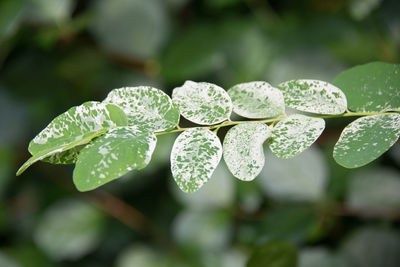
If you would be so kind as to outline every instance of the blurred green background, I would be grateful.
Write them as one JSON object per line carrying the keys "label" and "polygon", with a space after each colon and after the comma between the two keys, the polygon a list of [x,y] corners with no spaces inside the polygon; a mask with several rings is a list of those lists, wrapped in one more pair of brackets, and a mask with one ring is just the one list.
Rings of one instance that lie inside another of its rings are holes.
{"label": "blurred green background", "polygon": [[72,166],[56,166],[39,162],[18,178],[14,172],[29,156],[27,146],[30,140],[56,116],[71,107],[89,100],[101,101],[111,89],[127,86],[152,85],[170,94],[173,88],[188,80],[213,82],[225,88],[246,81],[265,80],[273,85],[294,78],[320,79],[330,82],[341,70],[371,61],[400,62],[400,1],[394,0],[149,0],[0,0],[0,263],[0,267],[101,266],[206,266],[243,267],[256,247],[271,241],[288,243],[296,249],[295,253],[283,253],[283,257],[293,257],[299,267],[400,267],[400,147],[398,143],[378,160],[362,168],[351,170],[342,168],[332,160],[332,149],[342,129],[350,120],[334,119],[327,121],[327,130],[311,149],[290,160],[279,160],[266,151],[266,164],[262,173],[254,182],[242,182],[232,177],[222,162],[212,178],[199,192],[189,195],[180,192],[172,179],[169,168],[169,155],[175,135],[160,136],[152,161],[143,171],[131,173],[90,193],[79,193],[72,185]]}

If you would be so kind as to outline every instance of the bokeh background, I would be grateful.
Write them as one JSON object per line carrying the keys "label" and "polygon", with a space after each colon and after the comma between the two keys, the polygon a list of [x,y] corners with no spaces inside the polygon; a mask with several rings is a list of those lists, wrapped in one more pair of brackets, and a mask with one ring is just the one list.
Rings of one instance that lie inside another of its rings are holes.
{"label": "bokeh background", "polygon": [[278,160],[266,150],[266,164],[262,173],[254,182],[241,182],[231,176],[222,162],[211,180],[199,192],[189,195],[181,193],[171,177],[169,166],[169,155],[175,135],[160,136],[152,161],[144,171],[131,173],[92,192],[78,193],[72,182],[72,166],[56,166],[45,163],[35,164],[21,176],[15,177],[16,170],[29,156],[27,149],[29,141],[56,116],[71,107],[89,100],[101,101],[111,89],[127,86],[152,85],[170,94],[173,88],[188,80],[213,82],[227,89],[234,84],[247,81],[264,80],[274,84],[296,78],[322,79],[329,82],[341,71],[352,66],[373,61],[400,62],[400,1],[394,0],[158,0],[0,0],[0,267],[101,266],[206,266],[239,267],[245,265],[254,248],[272,240],[286,242],[296,247],[299,267],[400,267],[400,147],[398,143],[378,160],[362,168],[351,170],[342,168],[331,159],[332,148],[342,129],[350,120],[329,120],[326,131],[311,149],[290,160]]}

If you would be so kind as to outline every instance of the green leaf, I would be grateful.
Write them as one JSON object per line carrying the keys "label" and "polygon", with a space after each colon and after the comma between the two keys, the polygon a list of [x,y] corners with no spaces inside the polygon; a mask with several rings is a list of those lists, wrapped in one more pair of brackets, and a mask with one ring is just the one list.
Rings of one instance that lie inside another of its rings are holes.
{"label": "green leaf", "polygon": [[61,152],[53,154],[50,156],[43,159],[42,160],[42,161],[54,164],[71,164],[75,163],[80,152],[86,145],[87,144],[83,144],[83,145],[76,146],[66,151]]}
{"label": "green leaf", "polygon": [[222,146],[219,139],[216,134],[205,128],[198,127],[187,130],[179,135],[174,144],[171,153],[171,168],[172,174],[176,182],[182,191],[189,193],[197,191],[201,187],[208,181],[216,168],[222,156]]}
{"label": "green leaf", "polygon": [[227,91],[232,100],[233,107],[233,111],[237,114],[246,118],[262,118],[275,117],[284,113],[285,109],[283,94],[279,89],[272,87],[269,83],[260,81],[258,82],[252,82],[239,84],[234,86]]}
{"label": "green leaf", "polygon": [[356,168],[367,164],[377,158],[385,152],[398,140],[400,133],[400,114],[385,114],[381,115],[377,115],[364,117],[359,118],[348,125],[343,131],[339,139],[334,148],[333,156],[337,163],[348,168]]}
{"label": "green leaf", "polygon": [[348,101],[348,108],[353,111],[358,112],[375,112],[400,110],[400,64],[391,64],[380,62],[374,62],[351,68],[341,73],[334,79],[333,83],[340,88],[346,94]]}
{"label": "green leaf", "polygon": [[85,255],[94,249],[100,243],[104,224],[104,218],[103,214],[92,206],[84,202],[71,199],[61,201],[50,207],[40,219],[37,227],[34,233],[34,239],[38,246],[43,249],[46,254],[52,258],[58,260],[75,260]]}
{"label": "green leaf", "polygon": [[313,144],[323,131],[325,127],[325,121],[320,118],[314,118],[298,114],[294,114],[287,117],[276,124],[272,131],[272,137],[269,144],[271,150],[278,158],[287,159],[296,156]]}
{"label": "green leaf", "polygon": [[253,180],[261,171],[264,165],[265,160],[263,150],[263,144],[266,139],[271,136],[271,132],[268,126],[264,123],[250,122],[248,123],[243,123],[235,126],[228,131],[223,142],[223,153],[224,159],[231,173],[240,180],[249,181]]}
{"label": "green leaf", "polygon": [[183,86],[175,88],[173,91],[172,98],[173,102],[178,106],[183,117],[197,124],[204,125],[216,124],[228,119],[232,111],[232,102],[226,91],[222,88],[214,84],[203,82],[198,83],[191,81],[186,81]]}
{"label": "green leaf", "polygon": [[[57,117],[30,142],[28,149],[33,156],[21,166],[16,175],[19,175],[26,170],[29,166],[38,161],[47,158],[47,161],[54,162],[49,157],[53,155],[87,143],[94,138],[105,133],[111,128],[119,126],[123,126],[127,124],[126,116],[121,109],[114,105],[97,102],[86,102],[82,105],[73,107],[66,112]],[[66,156],[61,155],[59,156],[54,156],[55,164]],[[67,154],[69,159],[65,163],[76,160],[70,158],[71,155]]]}
{"label": "green leaf", "polygon": [[94,189],[119,177],[132,170],[138,170],[147,166],[151,159],[152,154],[155,148],[157,140],[154,134],[146,131],[135,126],[127,126],[112,129],[107,133],[94,140],[82,150],[78,158],[73,174],[73,180],[76,186],[79,191],[88,191]]}
{"label": "green leaf", "polygon": [[293,80],[281,83],[277,87],[282,90],[285,100],[285,104],[289,107],[301,111],[320,114],[341,114],[345,112],[347,107],[347,102],[345,94],[338,88],[327,82],[316,80],[308,80],[304,79],[302,80]]}
{"label": "green leaf", "polygon": [[297,267],[297,250],[294,246],[289,243],[281,241],[271,241],[255,249],[250,257],[246,267],[266,267],[264,266],[273,267]]}
{"label": "green leaf", "polygon": [[169,130],[175,128],[179,122],[179,112],[177,108],[173,106],[170,97],[160,90],[149,86],[140,86],[138,87],[126,87],[112,90],[103,102],[114,104],[121,108],[127,116],[130,125],[137,125],[147,129],[150,132],[156,132]]}

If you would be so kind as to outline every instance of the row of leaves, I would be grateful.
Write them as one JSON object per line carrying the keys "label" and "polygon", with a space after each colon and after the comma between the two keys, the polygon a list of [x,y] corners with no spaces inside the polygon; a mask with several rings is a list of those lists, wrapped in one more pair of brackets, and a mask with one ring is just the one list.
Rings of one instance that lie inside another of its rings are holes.
{"label": "row of leaves", "polygon": [[[263,143],[267,140],[271,150],[277,157],[285,159],[294,157],[309,147],[321,134],[326,126],[323,118],[363,115],[345,128],[334,148],[333,155],[338,163],[349,168],[362,166],[377,158],[396,142],[400,134],[400,65],[389,64],[376,62],[352,68],[338,75],[333,84],[316,80],[293,80],[279,84],[276,88],[265,82],[252,82],[235,85],[227,91],[211,83],[186,81],[183,86],[174,89],[172,99],[160,90],[152,87],[128,87],[112,90],[103,102],[88,102],[70,109],[56,118],[30,142],[28,150],[33,156],[17,171],[18,175],[35,162],[41,160],[57,164],[77,163],[72,177],[78,190],[83,191],[92,190],[133,170],[143,169],[149,163],[157,141],[156,135],[183,131],[175,141],[171,154],[171,171],[179,187],[185,192],[196,192],[211,176],[223,156],[227,166],[234,176],[245,181],[253,180],[261,171],[264,165]],[[204,126],[184,129],[179,127],[180,114],[190,121]],[[216,133],[220,127],[233,126],[227,133],[222,145]],[[253,121],[230,121],[232,111],[245,118],[253,119]],[[290,108],[307,114],[286,115],[285,108]],[[308,113],[325,115],[312,116]]]}

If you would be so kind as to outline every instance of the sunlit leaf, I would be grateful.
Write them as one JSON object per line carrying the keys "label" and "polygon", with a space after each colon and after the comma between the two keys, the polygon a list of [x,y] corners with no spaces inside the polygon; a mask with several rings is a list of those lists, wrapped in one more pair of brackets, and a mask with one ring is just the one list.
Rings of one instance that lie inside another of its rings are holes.
{"label": "sunlit leaf", "polygon": [[275,125],[272,131],[272,137],[269,143],[269,146],[271,150],[277,157],[285,159],[293,157],[297,155],[312,145],[321,134],[325,127],[325,121],[320,118],[314,118],[297,114],[293,114],[282,120]]}
{"label": "sunlit leaf", "polygon": [[289,107],[305,112],[321,114],[340,114],[346,112],[347,104],[346,97],[340,89],[329,83],[317,80],[308,80],[305,79],[301,80],[294,80],[281,83],[277,87],[282,90],[285,100],[285,104]]}
{"label": "sunlit leaf", "polygon": [[[123,126],[127,124],[127,118],[123,111],[114,105],[101,103],[92,101],[93,102],[87,102],[79,106],[73,107],[66,112],[57,117],[30,142],[28,149],[33,156],[26,162],[21,167],[18,171],[17,175],[21,174],[27,168],[34,163],[45,158],[47,158],[57,153],[61,153],[70,149],[87,143],[94,138],[106,132],[111,128],[119,126]],[[56,163],[63,158],[56,156]],[[51,159],[46,160],[51,162]],[[76,159],[71,159],[72,162]]]}
{"label": "sunlit leaf", "polygon": [[175,88],[173,91],[172,98],[173,102],[177,105],[183,117],[195,123],[203,125],[207,125],[219,123],[230,118],[232,110],[232,102],[226,91],[222,88],[214,84],[203,82],[198,83],[190,81],[186,81],[183,86]]}
{"label": "sunlit leaf", "polygon": [[170,97],[160,90],[149,86],[142,86],[138,87],[128,87],[112,90],[103,102],[114,104],[121,108],[127,116],[129,125],[137,125],[153,132],[163,131],[175,128],[179,121],[179,111],[173,105]]}
{"label": "sunlit leaf", "polygon": [[181,266],[179,265],[173,265],[176,263],[172,263],[171,260],[164,255],[162,253],[150,248],[143,245],[133,245],[128,248],[118,255],[117,262],[115,266],[118,267],[133,267],[137,266],[150,267],[166,267]]}
{"label": "sunlit leaf", "polygon": [[157,140],[154,134],[146,131],[134,126],[127,126],[125,127],[118,127],[111,130],[107,133],[94,140],[80,152],[73,175],[73,180],[78,190],[82,191],[86,191],[94,189],[119,177],[132,170],[138,170],[147,166],[151,159],[152,154],[155,148]]}
{"label": "sunlit leaf", "polygon": [[398,140],[400,133],[400,114],[384,114],[380,115],[368,116],[359,118],[348,125],[343,131],[339,139],[334,148],[333,156],[337,163],[348,168],[354,168],[362,166],[376,159],[385,152]]}
{"label": "sunlit leaf", "polygon": [[225,137],[223,145],[223,153],[224,159],[229,169],[233,175],[241,180],[248,181],[253,180],[261,171],[264,165],[265,159],[264,160],[263,144],[266,139],[271,136],[271,132],[268,126],[264,123],[250,122],[248,123],[243,123],[235,126],[229,130]]}
{"label": "sunlit leaf", "polygon": [[233,110],[238,115],[248,118],[262,118],[275,117],[284,113],[285,107],[283,95],[281,91],[273,87],[268,82],[250,82],[236,85],[229,89],[228,93],[232,100]]}
{"label": "sunlit leaf", "polygon": [[258,180],[257,179],[266,195],[272,198],[280,200],[305,201],[314,201],[320,199],[323,197],[328,180],[328,171],[324,156],[316,147],[312,147],[298,156],[291,159],[283,160],[275,157],[270,153],[266,153],[266,160],[264,168]]}
{"label": "sunlit leaf", "polygon": [[38,246],[42,248],[51,258],[58,260],[72,260],[80,258],[95,248],[99,244],[103,228],[104,218],[101,212],[84,202],[73,200],[65,200],[50,207],[40,219],[34,234],[34,238]]}
{"label": "sunlit leaf", "polygon": [[273,267],[297,267],[297,249],[291,244],[286,242],[280,241],[271,241],[255,249],[248,260],[247,267],[266,267],[264,266]]}
{"label": "sunlit leaf", "polygon": [[222,155],[222,146],[218,137],[214,133],[207,129],[198,127],[199,128],[192,128],[181,133],[176,140],[171,151],[171,169],[173,177],[181,190],[188,193],[197,191],[200,187],[210,179],[220,160]]}
{"label": "sunlit leaf", "polygon": [[340,88],[346,94],[348,102],[348,108],[353,111],[358,112],[375,112],[396,110],[400,110],[400,64],[392,64],[380,62],[374,62],[363,65],[357,66],[342,72],[334,79],[333,83]]}

